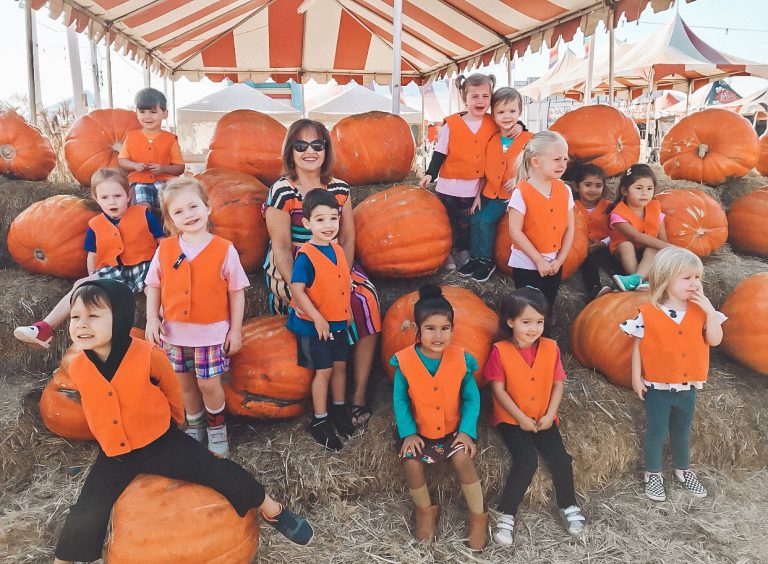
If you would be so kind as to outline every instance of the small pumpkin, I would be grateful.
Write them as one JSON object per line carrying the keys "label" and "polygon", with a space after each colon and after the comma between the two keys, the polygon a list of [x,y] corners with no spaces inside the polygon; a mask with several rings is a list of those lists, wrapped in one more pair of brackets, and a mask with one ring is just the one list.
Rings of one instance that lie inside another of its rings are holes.
{"label": "small pumpkin", "polygon": [[[443,295],[451,304],[454,310],[454,332],[451,342],[462,347],[477,360],[479,368],[474,375],[479,386],[484,385],[483,370],[492,347],[498,327],[498,316],[483,301],[469,289],[451,286],[442,286]],[[382,361],[391,381],[394,377],[394,368],[389,363],[390,358],[399,351],[415,343],[415,335],[416,329],[413,312],[414,306],[419,296],[418,290],[404,295],[397,299],[387,311],[382,323]]]}
{"label": "small pumpkin", "polygon": [[282,158],[282,146],[287,132],[286,128],[271,116],[252,110],[235,110],[224,115],[217,123],[210,144],[210,150],[207,161],[207,168],[229,168],[255,177],[267,186],[279,179],[283,171]]}
{"label": "small pumpkin", "polygon": [[280,316],[264,316],[249,320],[243,326],[242,333],[243,345],[241,350],[232,357],[230,364],[230,380],[224,387],[227,409],[231,414],[258,419],[286,419],[298,417],[304,412],[310,395],[313,372],[298,365],[296,337],[285,327],[285,318]]}
{"label": "small pumpkin", "polygon": [[683,179],[710,185],[718,185],[724,183],[728,177],[743,176],[758,164],[760,149],[757,134],[748,120],[736,113],[722,108],[709,108],[689,115],[673,126],[663,139],[660,152],[660,161],[666,174],[673,179]]}
{"label": "small pumpkin", "polygon": [[246,272],[251,273],[260,268],[264,258],[269,237],[261,208],[266,198],[268,190],[259,180],[242,172],[220,168],[211,168],[196,176],[207,192],[211,212],[210,219],[213,225],[213,233],[231,241],[239,253],[241,262]]}
{"label": "small pumpkin", "polygon": [[410,171],[415,153],[415,143],[409,126],[403,118],[386,112],[373,111],[345,117],[332,128],[331,138],[336,157],[334,176],[344,180],[351,185],[357,185],[381,183],[391,183],[403,181]]}
{"label": "small pumpkin", "polygon": [[739,362],[764,375],[768,375],[768,315],[768,271],[747,278],[737,285],[733,291],[726,299],[721,308],[722,313],[729,318],[723,325],[723,337],[722,346],[725,351]]}
{"label": "small pumpkin", "polygon": [[768,130],[759,138],[760,153],[756,167],[759,173],[764,176],[768,176]]}
{"label": "small pumpkin", "polygon": [[70,195],[56,195],[33,204],[19,214],[10,225],[7,238],[8,250],[15,261],[22,267],[30,272],[66,278],[79,278],[87,275],[86,260],[86,251],[82,248],[89,220],[101,212],[94,202]]}
{"label": "small pumpkin", "polygon": [[34,181],[40,181],[45,180],[56,165],[56,155],[48,139],[44,137],[38,129],[31,126],[22,117],[12,110],[0,110],[0,173],[15,178]]}
{"label": "small pumpkin", "polygon": [[259,525],[257,510],[251,510],[242,519],[223,495],[205,486],[154,475],[140,474],[128,486],[115,503],[112,515],[112,526],[108,541],[106,561],[112,564],[153,564],[161,562],[200,562],[222,564],[247,564],[253,561],[259,545]]}
{"label": "small pumpkin", "polygon": [[592,301],[581,311],[572,324],[570,338],[571,350],[579,362],[586,367],[595,369],[603,374],[609,381],[615,385],[631,389],[631,355],[633,338],[627,335],[619,328],[619,323],[637,316],[639,306],[649,301],[648,292],[613,292]]}
{"label": "small pumpkin", "polygon": [[743,196],[733,202],[727,214],[729,227],[729,239],[734,248],[739,251],[757,255],[768,256],[768,230],[765,226],[765,221],[768,216],[768,185]]}
{"label": "small pumpkin", "polygon": [[724,211],[717,200],[701,190],[686,190],[680,189],[661,192],[657,196],[662,212],[666,215],[664,220],[668,241],[673,244],[688,249],[700,257],[706,256],[723,245],[728,237],[728,220]]}
{"label": "small pumpkin", "polygon": [[607,176],[612,176],[627,170],[631,165],[638,162],[640,154],[640,135],[637,126],[632,119],[614,107],[598,104],[578,108],[563,115],[552,124],[550,130],[560,133],[567,140],[569,157],[580,163],[591,163],[602,168]]}
{"label": "small pumpkin", "polygon": [[429,275],[439,270],[445,261],[452,246],[452,233],[446,209],[435,194],[410,185],[399,185],[372,194],[354,208],[353,213],[356,234],[355,245],[357,258],[369,274],[392,278],[411,278]]}
{"label": "small pumpkin", "polygon": [[128,131],[142,128],[134,112],[123,109],[97,109],[83,116],[75,121],[70,128],[65,139],[64,151],[66,160],[73,175],[79,183],[85,186],[89,186],[93,173],[98,169],[104,167],[117,167],[118,155]]}

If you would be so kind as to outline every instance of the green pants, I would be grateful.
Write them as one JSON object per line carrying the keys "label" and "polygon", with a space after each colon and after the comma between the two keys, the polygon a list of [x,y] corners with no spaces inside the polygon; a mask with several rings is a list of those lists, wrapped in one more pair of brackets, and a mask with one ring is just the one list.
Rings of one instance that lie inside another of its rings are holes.
{"label": "green pants", "polygon": [[662,468],[662,449],[668,433],[670,438],[670,445],[673,463],[676,469],[686,470],[689,466],[689,447],[690,431],[695,410],[696,390],[682,391],[677,392],[665,390],[648,389],[645,395],[646,424],[645,445],[645,468],[647,472],[660,472]]}
{"label": "green pants", "polygon": [[497,225],[500,219],[505,215],[507,207],[508,200],[498,199],[491,199],[481,196],[481,205],[480,209],[470,216],[471,231],[470,232],[470,253],[472,258],[477,259],[493,259]]}

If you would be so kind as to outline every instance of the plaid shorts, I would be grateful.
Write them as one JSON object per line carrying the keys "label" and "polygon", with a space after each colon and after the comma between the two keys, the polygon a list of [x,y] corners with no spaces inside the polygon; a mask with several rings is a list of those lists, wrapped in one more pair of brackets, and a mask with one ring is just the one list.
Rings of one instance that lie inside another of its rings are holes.
{"label": "plaid shorts", "polygon": [[159,199],[159,192],[166,182],[165,180],[152,183],[134,183],[130,184],[131,190],[131,205],[142,204],[147,205],[153,210],[159,210],[160,206]]}
{"label": "plaid shorts", "polygon": [[124,265],[102,267],[94,272],[101,279],[119,280],[129,286],[134,293],[139,293],[146,287],[145,278],[149,269],[150,261],[146,261],[133,266],[122,266]]}
{"label": "plaid shorts", "polygon": [[197,347],[181,346],[163,342],[163,347],[176,373],[194,372],[197,378],[206,379],[222,375],[229,370],[229,359],[226,355],[223,344]]}

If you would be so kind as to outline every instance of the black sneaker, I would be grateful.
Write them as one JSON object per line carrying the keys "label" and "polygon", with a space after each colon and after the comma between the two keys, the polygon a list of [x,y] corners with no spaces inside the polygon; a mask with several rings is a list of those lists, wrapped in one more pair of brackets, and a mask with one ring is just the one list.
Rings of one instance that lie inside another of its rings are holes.
{"label": "black sneaker", "polygon": [[342,405],[333,405],[329,406],[329,415],[337,434],[343,438],[349,438],[354,434],[355,430],[352,421],[351,411],[346,403]]}
{"label": "black sneaker", "polygon": [[283,507],[282,511],[272,519],[267,518],[262,512],[262,516],[267,523],[288,539],[293,542],[300,545],[308,545],[314,536],[314,531],[311,525],[302,517],[290,511],[287,507]]}
{"label": "black sneaker", "polygon": [[313,418],[309,428],[309,432],[315,440],[329,450],[340,451],[343,445],[342,445],[341,441],[334,431],[328,416],[321,419]]}
{"label": "black sneaker", "polygon": [[476,268],[478,267],[480,260],[474,258],[470,258],[462,267],[457,270],[457,274],[462,277],[466,278],[472,276]]}
{"label": "black sneaker", "polygon": [[486,282],[496,270],[495,262],[491,259],[480,259],[476,268],[471,277],[471,280],[478,282]]}

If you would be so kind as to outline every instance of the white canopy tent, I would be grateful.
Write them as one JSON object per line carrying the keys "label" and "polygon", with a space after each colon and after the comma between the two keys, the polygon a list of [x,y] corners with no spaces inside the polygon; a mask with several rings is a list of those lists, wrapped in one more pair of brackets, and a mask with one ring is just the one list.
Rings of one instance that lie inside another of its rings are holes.
{"label": "white canopy tent", "polygon": [[[355,84],[333,98],[314,108],[309,108],[308,118],[331,124],[335,123],[347,116],[372,111],[379,111],[390,112],[392,107],[391,99],[376,93],[362,86]],[[400,116],[410,124],[420,124],[422,119],[421,111],[402,105],[400,105]]]}
{"label": "white canopy tent", "polygon": [[669,116],[680,117],[706,108],[712,106],[723,106],[738,101],[741,97],[728,85],[719,80],[712,83],[704,85],[680,101],[661,110],[658,114],[663,117]]}

